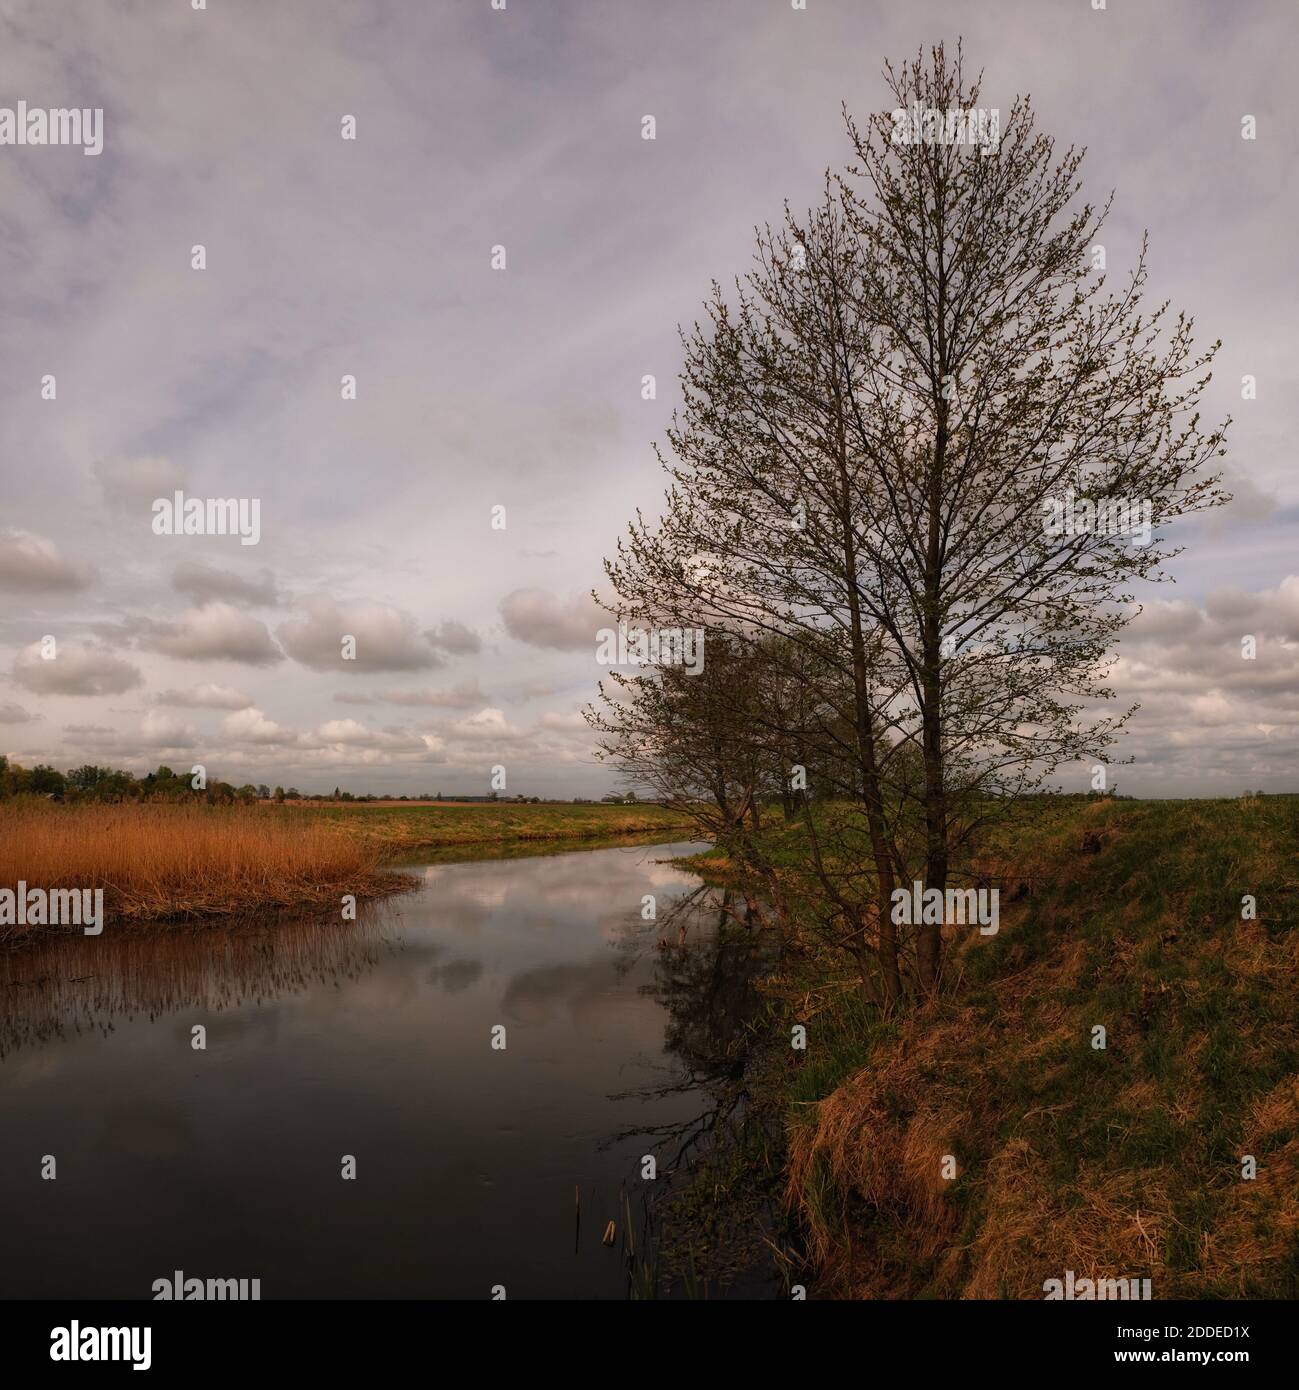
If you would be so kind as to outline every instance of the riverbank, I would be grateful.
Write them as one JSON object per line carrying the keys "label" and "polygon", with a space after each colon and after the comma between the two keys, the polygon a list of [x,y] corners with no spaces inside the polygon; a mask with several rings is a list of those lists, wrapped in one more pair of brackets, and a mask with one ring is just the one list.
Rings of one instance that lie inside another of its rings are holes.
{"label": "riverbank", "polygon": [[[807,1027],[807,1048],[753,1079],[761,1104],[784,1112],[785,1198],[803,1233],[808,1265],[799,1275],[823,1297],[1043,1299],[1051,1280],[1150,1278],[1155,1298],[1292,1298],[1299,1294],[1299,917],[1299,798],[1181,802],[1079,801],[1032,806],[990,841],[980,867],[1002,894],[997,934],[957,929],[949,943],[943,992],[934,1001],[884,1020],[867,1007],[842,961],[812,947],[793,952],[775,985],[789,1023]],[[794,874],[801,849],[798,827],[778,828],[776,851]],[[718,852],[690,862],[720,881],[735,881],[736,867]]]}
{"label": "riverbank", "polygon": [[[663,833],[665,838],[694,826],[689,819],[655,804],[636,805],[547,803],[458,803],[316,803],[303,813],[318,818],[318,823],[357,842],[376,847],[386,857],[418,849],[446,850],[461,847],[507,846],[548,841],[579,841]],[[270,807],[271,815],[284,809]]]}
{"label": "riverbank", "polygon": [[[412,878],[384,866],[415,850],[430,850],[443,859],[459,852],[470,858],[650,835],[669,836],[686,825],[658,806],[570,805],[352,805],[346,804],[218,806],[161,803],[61,804],[27,796],[0,803],[0,887],[50,893],[60,890],[101,891],[106,922],[169,922],[311,907],[344,910],[343,898],[361,900],[394,894],[411,887]],[[0,925],[0,944],[70,928],[20,916]]]}

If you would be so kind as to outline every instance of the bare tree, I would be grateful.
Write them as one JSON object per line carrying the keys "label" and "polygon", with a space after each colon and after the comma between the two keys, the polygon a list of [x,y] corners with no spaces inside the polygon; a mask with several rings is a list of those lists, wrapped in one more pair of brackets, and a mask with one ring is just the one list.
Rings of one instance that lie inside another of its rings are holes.
{"label": "bare tree", "polygon": [[[927,885],[946,887],[953,839],[953,796],[1022,790],[1072,760],[1102,757],[1125,718],[1088,717],[1088,707],[1112,693],[1102,684],[1107,652],[1134,611],[1129,587],[1135,579],[1161,579],[1171,554],[1160,531],[1172,519],[1227,500],[1204,465],[1221,453],[1225,426],[1202,434],[1196,409],[1217,344],[1196,355],[1192,319],[1143,306],[1146,248],[1121,289],[1110,294],[1094,253],[1105,212],[1076,202],[1081,154],[1071,149],[1056,161],[1053,140],[1036,132],[1029,102],[1016,99],[994,148],[946,137],[948,113],[979,111],[980,83],[964,84],[960,49],[951,63],[941,46],[887,77],[896,111],[926,112],[912,142],[898,141],[894,112],[878,113],[861,129],[848,117],[857,163],[838,183],[842,210],[857,239],[855,323],[873,326],[851,412],[852,449],[871,480],[860,495],[867,606],[904,668],[923,758]],[[941,935],[934,926],[921,934],[921,981],[932,989],[938,978]]]}
{"label": "bare tree", "polygon": [[[1104,214],[1076,202],[1081,156],[1036,133],[1028,102],[1016,100],[995,144],[967,141],[980,92],[940,48],[887,77],[895,108],[848,127],[857,160],[809,214],[758,232],[755,266],[728,298],[715,283],[704,323],[684,334],[683,411],[669,432],[671,484],[660,520],[637,518],[606,567],[622,613],[707,623],[761,644],[764,662],[801,690],[756,703],[768,745],[786,759],[795,738],[837,768],[833,750],[850,752],[852,770],[835,787],[865,823],[876,892],[873,912],[835,887],[842,851],[822,858],[815,818],[808,829],[822,887],[855,943],[877,956],[886,1003],[900,993],[899,942],[888,912],[894,884],[914,871],[944,891],[959,847],[991,803],[1032,789],[1065,763],[1104,757],[1128,714],[1102,716],[1108,654],[1132,610],[1132,581],[1164,578],[1166,523],[1226,499],[1204,467],[1221,452],[1224,427],[1202,434],[1195,410],[1215,348],[1195,354],[1191,319],[1143,309],[1145,252],[1120,290],[1110,294],[1092,256]],[[942,925],[915,926],[915,984],[923,992],[938,985]],[[923,819],[923,850],[914,857],[903,832],[913,811]],[[900,143],[894,110],[917,114],[912,138]]]}

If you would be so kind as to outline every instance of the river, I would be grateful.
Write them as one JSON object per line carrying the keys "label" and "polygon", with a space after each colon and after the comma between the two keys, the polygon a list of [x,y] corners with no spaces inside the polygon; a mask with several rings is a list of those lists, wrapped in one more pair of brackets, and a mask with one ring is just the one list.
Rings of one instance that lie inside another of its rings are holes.
{"label": "river", "polygon": [[[646,1154],[670,1164],[672,1145],[656,1151],[657,1140],[707,1110],[709,1055],[752,1010],[761,950],[725,957],[716,908],[704,899],[699,878],[671,862],[702,847],[676,842],[483,862],[407,864],[419,888],[365,908],[358,923],[297,919],[105,932],[100,938],[65,938],[0,956],[0,1231],[0,1297],[150,1297],[159,1278],[259,1278],[261,1297],[532,1298],[625,1298],[658,1184],[641,1177]],[[750,1279],[735,1288],[750,1296],[766,1286]],[[617,1222],[613,1246],[602,1243],[609,1220]]]}

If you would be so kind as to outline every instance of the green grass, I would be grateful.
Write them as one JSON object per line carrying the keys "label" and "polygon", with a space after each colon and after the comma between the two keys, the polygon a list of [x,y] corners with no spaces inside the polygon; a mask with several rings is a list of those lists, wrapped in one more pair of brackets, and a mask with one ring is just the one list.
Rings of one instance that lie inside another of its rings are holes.
{"label": "green grass", "polygon": [[[1041,1297],[1042,1281],[1072,1268],[1079,1275],[1152,1277],[1156,1297],[1296,1297],[1299,1290],[1299,797],[1179,802],[1049,801],[1028,804],[980,844],[977,859],[996,884],[1030,883],[1026,896],[1003,895],[999,934],[952,940],[942,997],[885,1025],[864,1008],[843,962],[811,949],[790,963],[784,988],[797,1017],[810,1023],[807,1057],[783,1074],[793,1202],[803,1218],[827,1291],[873,1297]],[[770,838],[771,857],[798,873],[798,831],[781,825]],[[956,1181],[934,1180],[943,1152],[958,1158]],[[726,878],[736,867],[714,852],[699,866]],[[1257,921],[1240,918],[1245,893],[1257,898]],[[1242,1180],[1242,1156],[1258,1160],[1258,1178]],[[1092,1047],[1092,1027],[1106,1028],[1105,1050]]]}
{"label": "green grass", "polygon": [[690,828],[690,821],[659,806],[540,804],[410,805],[317,804],[305,809],[277,808],[275,813],[308,817],[349,836],[380,846],[387,857],[418,849],[489,849],[523,845],[533,842],[571,842],[662,833],[665,838]]}

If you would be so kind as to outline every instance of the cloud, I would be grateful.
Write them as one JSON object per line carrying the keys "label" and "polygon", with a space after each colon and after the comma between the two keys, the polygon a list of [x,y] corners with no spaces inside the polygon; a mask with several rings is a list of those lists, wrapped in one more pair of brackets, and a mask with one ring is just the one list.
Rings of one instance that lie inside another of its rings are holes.
{"label": "cloud", "polygon": [[583,715],[579,712],[564,714],[553,712],[547,712],[542,715],[539,721],[539,727],[560,731],[588,731],[589,727]]}
{"label": "cloud", "polygon": [[[1107,682],[1118,691],[1118,704],[1141,703],[1121,743],[1121,753],[1134,758],[1133,778],[1217,793],[1238,792],[1242,786],[1276,785],[1278,777],[1291,778],[1299,731],[1299,576],[1287,576],[1276,588],[1252,593],[1229,586],[1210,592],[1199,605],[1185,601],[1151,600],[1119,637],[1118,656]],[[1125,774],[1116,770],[1121,786]]]}
{"label": "cloud", "polygon": [[42,643],[36,641],[16,654],[12,677],[19,685],[38,694],[88,696],[118,694],[142,684],[142,675],[136,667],[116,656],[110,648],[101,644],[62,641],[55,646],[55,656],[47,660],[42,655]]}
{"label": "cloud", "polygon": [[163,654],[184,660],[228,660],[256,666],[270,665],[283,659],[283,654],[275,644],[265,624],[224,602],[216,601],[184,613],[178,624],[152,625],[141,643]]}
{"label": "cloud", "polygon": [[428,745],[425,737],[408,730],[373,730],[354,720],[345,719],[325,722],[314,733],[314,737],[322,743],[353,748],[363,748],[394,751],[424,751]]}
{"label": "cloud", "polygon": [[[1220,589],[1208,594],[1202,607],[1184,602],[1150,602],[1122,635],[1112,681],[1124,696],[1133,695],[1145,702],[1152,697],[1179,697],[1177,717],[1195,724],[1211,722],[1205,716],[1221,712],[1216,702],[1194,704],[1223,693],[1230,694],[1242,724],[1256,718],[1280,723],[1278,711],[1299,712],[1299,576],[1288,576],[1274,589],[1251,594],[1237,589]],[[1246,659],[1244,638],[1252,638],[1255,655]]]}
{"label": "cloud", "polygon": [[250,697],[230,687],[209,683],[204,683],[184,689],[169,689],[160,692],[152,698],[157,705],[190,708],[204,708],[238,710],[250,707],[254,703]]}
{"label": "cloud", "polygon": [[452,732],[459,737],[472,740],[512,741],[525,737],[525,732],[509,724],[501,710],[488,707],[475,714],[452,725]]}
{"label": "cloud", "polygon": [[1216,537],[1230,527],[1240,524],[1252,524],[1266,520],[1276,511],[1278,504],[1275,496],[1258,488],[1250,478],[1232,466],[1222,469],[1222,487],[1232,495],[1232,501],[1209,515],[1205,522],[1206,534]]}
{"label": "cloud", "polygon": [[172,575],[172,587],[179,591],[190,594],[201,602],[217,599],[228,599],[259,606],[274,606],[280,601],[273,574],[264,568],[255,580],[197,561],[179,565]]}
{"label": "cloud", "polygon": [[222,722],[221,728],[224,735],[237,742],[262,745],[290,745],[298,742],[298,736],[295,732],[272,721],[257,707],[249,707],[228,715]]}
{"label": "cloud", "polygon": [[144,507],[159,497],[170,497],[177,489],[183,489],[186,479],[184,470],[167,458],[159,456],[113,457],[98,461],[91,468],[107,503],[119,508]]}
{"label": "cloud", "polygon": [[62,557],[51,541],[21,530],[0,531],[0,589],[32,593],[82,590],[89,584],[93,573],[89,567],[75,564]]}
{"label": "cloud", "polygon": [[563,650],[589,649],[594,654],[598,629],[609,624],[610,616],[587,595],[577,594],[564,601],[548,591],[535,588],[522,588],[513,591],[501,601],[500,610],[507,632],[517,640],[536,647]]}
{"label": "cloud", "polygon": [[483,645],[479,635],[464,625],[454,620],[445,620],[437,630],[426,631],[424,635],[431,645],[440,650],[454,655],[478,653]]}
{"label": "cloud", "polygon": [[0,703],[0,724],[17,724],[38,721],[42,716],[32,714],[15,703]]}
{"label": "cloud", "polygon": [[389,690],[376,694],[338,692],[333,697],[337,703],[364,705],[389,703],[401,706],[458,709],[470,709],[484,704],[486,697],[475,680],[461,683],[454,687],[405,690]]}
{"label": "cloud", "polygon": [[[433,650],[426,636],[421,635],[412,616],[388,605],[369,603],[340,604],[326,595],[317,595],[305,603],[306,616],[281,623],[276,634],[289,656],[313,670],[339,671],[350,674],[380,671],[420,670],[440,666],[443,661]],[[355,659],[344,659],[341,644],[348,635],[355,640]]]}
{"label": "cloud", "polygon": [[145,753],[156,753],[162,751],[191,753],[203,740],[193,728],[158,710],[150,710],[145,714],[137,733],[124,733],[104,725],[75,723],[63,725],[63,731],[74,747],[94,750],[100,754],[111,753],[127,758],[136,758]]}
{"label": "cloud", "polygon": [[[838,99],[863,113],[883,101],[882,59],[914,52],[915,13],[881,6],[867,32],[854,6],[823,5],[791,63],[789,7],[761,6],[738,27],[724,8],[671,1],[673,42],[654,78],[671,117],[647,152],[628,113],[628,55],[653,48],[664,22],[656,6],[583,6],[556,47],[554,24],[511,25],[514,61],[502,65],[474,7],[388,6],[359,46],[345,6],[282,0],[293,60],[257,24],[208,25],[197,48],[190,23],[156,24],[143,6],[84,6],[75,30],[50,5],[29,4],[6,38],[5,67],[60,91],[93,81],[121,136],[105,160],[0,160],[0,183],[34,172],[5,202],[6,240],[23,258],[5,291],[28,358],[59,370],[59,404],[41,403],[26,372],[0,372],[0,450],[8,462],[0,522],[52,537],[64,557],[98,567],[77,637],[97,637],[145,671],[145,690],[262,678],[253,665],[183,663],[132,651],[139,629],[109,629],[125,611],[172,619],[201,600],[226,602],[275,626],[306,609],[261,607],[236,592],[170,588],[178,561],[201,558],[253,582],[265,563],[284,591],[370,596],[412,613],[437,666],[354,677],[368,657],[339,668],[335,632],[324,671],[282,660],[249,692],[302,732],[342,710],[366,722],[443,725],[497,704],[531,736],[504,746],[512,766],[536,746],[536,791],[599,796],[613,774],[563,754],[584,736],[552,727],[542,710],[571,710],[594,691],[593,622],[567,631],[568,596],[603,582],[601,560],[640,505],[656,513],[664,483],[651,448],[679,406],[677,322],[691,321],[714,276],[725,283],[749,261],[752,225],[817,195],[819,170],[848,158]],[[1117,705],[1141,697],[1152,722],[1176,720],[1198,746],[1175,750],[1171,724],[1139,745],[1187,772],[1185,791],[1218,785],[1197,772],[1229,747],[1216,728],[1267,754],[1270,780],[1292,787],[1299,772],[1296,663],[1280,633],[1241,616],[1241,632],[1261,635],[1259,661],[1245,662],[1204,593],[1228,581],[1246,591],[1273,590],[1299,553],[1299,474],[1287,463],[1299,396],[1285,389],[1292,353],[1287,314],[1299,273],[1290,245],[1299,181],[1285,179],[1286,141],[1220,141],[1223,91],[1283,92],[1290,58],[1273,25],[1219,22],[1210,4],[1125,6],[1128,43],[1075,7],[1051,30],[1005,24],[1005,6],[968,8],[970,62],[988,61],[993,105],[1033,87],[1043,130],[1089,144],[1084,191],[1125,189],[1109,232],[1111,265],[1127,266],[1148,223],[1159,295],[1195,314],[1202,340],[1224,339],[1204,417],[1238,416],[1229,437],[1236,504],[1191,522],[1174,592],[1195,602],[1156,618],[1184,633],[1124,635]],[[257,495],[277,523],[250,554],[231,542],[150,540],[149,503],[178,489],[199,495]],[[382,157],[350,161],[301,114],[323,92],[343,91],[384,122]],[[17,744],[58,728],[67,709],[106,725],[141,691],[63,706],[11,685],[0,695],[47,715],[42,727],[0,725]],[[247,749],[259,781],[323,785],[332,754],[298,745]],[[0,589],[1,675],[30,638],[63,629]],[[480,254],[484,206],[501,226],[528,226],[528,253],[493,278]],[[414,770],[352,779],[349,790],[482,790],[480,774],[432,779]],[[592,129],[574,130],[567,103],[515,80],[523,66],[556,98],[605,69],[612,78],[588,93]],[[462,612],[494,660],[437,646],[440,622]],[[366,343],[360,402],[338,402],[339,349]],[[336,292],[338,255],[368,238],[385,252],[365,259],[355,293]],[[443,705],[416,695],[474,670],[491,695]],[[645,153],[671,156],[673,183],[644,199]],[[466,107],[496,114],[448,143],[439,135]],[[221,74],[238,71],[266,99],[232,104]],[[233,709],[158,705],[206,728]],[[432,218],[457,254],[419,260]],[[1193,722],[1222,716],[1212,690],[1241,706],[1240,729]],[[195,238],[208,242],[212,269],[193,275],[184,255]],[[497,606],[526,585],[559,597],[511,601],[512,638]],[[251,240],[244,225],[270,189],[275,210]],[[423,92],[392,122],[385,93]],[[489,531],[491,502],[509,502],[509,531]],[[1199,178],[1186,179],[1178,142],[1199,152]],[[1241,373],[1258,374],[1258,400],[1239,403]],[[945,7],[924,4],[920,27],[939,32]],[[1112,72],[1105,102],[1090,99],[1100,69]],[[375,704],[329,703],[346,686]],[[657,373],[657,401],[637,389],[648,371]],[[788,96],[772,110],[772,72]],[[1132,772],[1125,790],[1158,789]],[[152,120],[160,104],[187,118]]]}
{"label": "cloud", "polygon": [[140,738],[142,747],[157,749],[191,749],[199,742],[199,735],[191,728],[159,710],[149,710],[142,721]]}

